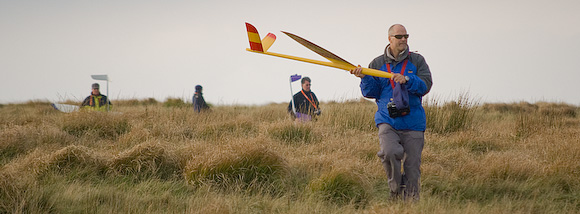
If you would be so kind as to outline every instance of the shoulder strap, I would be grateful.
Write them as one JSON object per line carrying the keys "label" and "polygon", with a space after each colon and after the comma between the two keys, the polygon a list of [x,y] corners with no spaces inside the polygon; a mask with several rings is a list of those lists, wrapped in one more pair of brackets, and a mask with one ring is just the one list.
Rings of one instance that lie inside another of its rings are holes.
{"label": "shoulder strap", "polygon": [[317,105],[315,104],[314,99],[312,96],[312,93],[310,93],[311,98],[310,96],[310,98],[305,94],[303,90],[301,90],[301,91],[304,96],[310,103],[315,109],[318,109]]}
{"label": "shoulder strap", "polygon": [[[406,68],[407,62],[408,64],[408,59],[405,59],[402,66],[400,73],[400,74],[404,75],[404,73]],[[389,80],[391,84],[391,86],[394,90],[395,84],[395,83],[392,79],[391,77]],[[391,73],[392,73],[391,71],[390,64],[386,64],[388,72]]]}

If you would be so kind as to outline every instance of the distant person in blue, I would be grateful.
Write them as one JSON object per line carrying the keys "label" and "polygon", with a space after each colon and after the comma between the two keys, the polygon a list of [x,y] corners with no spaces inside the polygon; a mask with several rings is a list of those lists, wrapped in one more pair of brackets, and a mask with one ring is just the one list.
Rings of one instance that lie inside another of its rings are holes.
{"label": "distant person in blue", "polygon": [[93,85],[92,83],[92,90],[91,95],[85,98],[81,105],[82,108],[84,109],[100,111],[107,111],[107,104],[109,105],[109,109],[112,108],[112,105],[108,99],[107,96],[101,94],[100,91],[100,86],[98,83],[94,83]]}
{"label": "distant person in blue", "polygon": [[[405,199],[419,200],[420,186],[420,173],[421,155],[424,144],[424,132],[426,128],[426,115],[422,105],[422,97],[430,91],[432,84],[431,72],[423,56],[410,52],[407,43],[409,36],[404,25],[396,24],[389,28],[388,33],[389,44],[385,49],[384,54],[376,58],[370,63],[369,68],[380,70],[393,74],[392,78],[383,78],[364,75],[360,66],[350,71],[354,75],[361,78],[360,88],[364,97],[375,99],[378,109],[375,115],[375,122],[379,130],[380,150],[377,154],[382,163],[388,178],[388,182],[391,192],[391,198],[395,200]],[[404,173],[400,173],[402,164]]]}
{"label": "distant person in blue", "polygon": [[208,106],[203,97],[202,90],[203,89],[201,85],[196,85],[195,88],[195,93],[192,98],[192,100],[194,111],[198,113],[202,111],[209,110],[210,107]]}
{"label": "distant person in blue", "polygon": [[[291,115],[291,116],[297,120],[304,121],[310,121],[316,116],[320,115],[321,113],[319,102],[315,94],[311,90],[311,79],[308,77],[303,77],[301,81],[302,89],[301,91],[294,94],[293,99],[289,104],[287,110]],[[295,115],[292,108],[292,101],[294,104],[294,108],[296,111]]]}

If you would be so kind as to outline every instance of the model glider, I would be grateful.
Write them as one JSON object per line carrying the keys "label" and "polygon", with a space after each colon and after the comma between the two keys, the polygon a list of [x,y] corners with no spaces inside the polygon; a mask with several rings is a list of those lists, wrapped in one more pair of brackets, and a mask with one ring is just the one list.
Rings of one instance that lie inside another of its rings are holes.
{"label": "model glider", "polygon": [[[291,33],[281,31],[299,43],[330,61],[322,61],[305,58],[272,52],[268,52],[268,50],[272,45],[277,37],[271,33],[267,34],[261,41],[258,31],[253,25],[246,23],[246,25],[250,47],[246,50],[251,52],[269,55],[279,57],[315,64],[332,67],[348,71],[356,68],[356,66],[321,47],[305,39]],[[375,69],[366,68],[362,68],[362,73],[364,74],[378,77],[391,78],[393,74]]]}
{"label": "model glider", "polygon": [[66,104],[55,103],[51,103],[51,106],[55,109],[65,113],[69,113],[74,112],[79,110],[79,106]]}

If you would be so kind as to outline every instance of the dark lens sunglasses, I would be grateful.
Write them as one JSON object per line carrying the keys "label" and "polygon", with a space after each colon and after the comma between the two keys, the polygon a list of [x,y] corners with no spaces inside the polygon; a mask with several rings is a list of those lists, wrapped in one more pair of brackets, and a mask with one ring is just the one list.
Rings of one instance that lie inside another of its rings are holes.
{"label": "dark lens sunglasses", "polygon": [[407,34],[403,35],[393,35],[393,37],[395,37],[397,39],[402,39],[403,37],[407,39],[409,38],[409,35]]}

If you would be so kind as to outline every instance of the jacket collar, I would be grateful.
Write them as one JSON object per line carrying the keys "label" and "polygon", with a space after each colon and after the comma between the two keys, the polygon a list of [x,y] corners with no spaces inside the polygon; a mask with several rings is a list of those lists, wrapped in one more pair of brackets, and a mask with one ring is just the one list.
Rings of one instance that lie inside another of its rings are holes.
{"label": "jacket collar", "polygon": [[388,63],[399,62],[403,61],[409,54],[409,47],[407,44],[407,48],[400,53],[396,60],[389,50],[390,48],[390,43],[385,49],[384,53],[385,57],[385,61]]}

